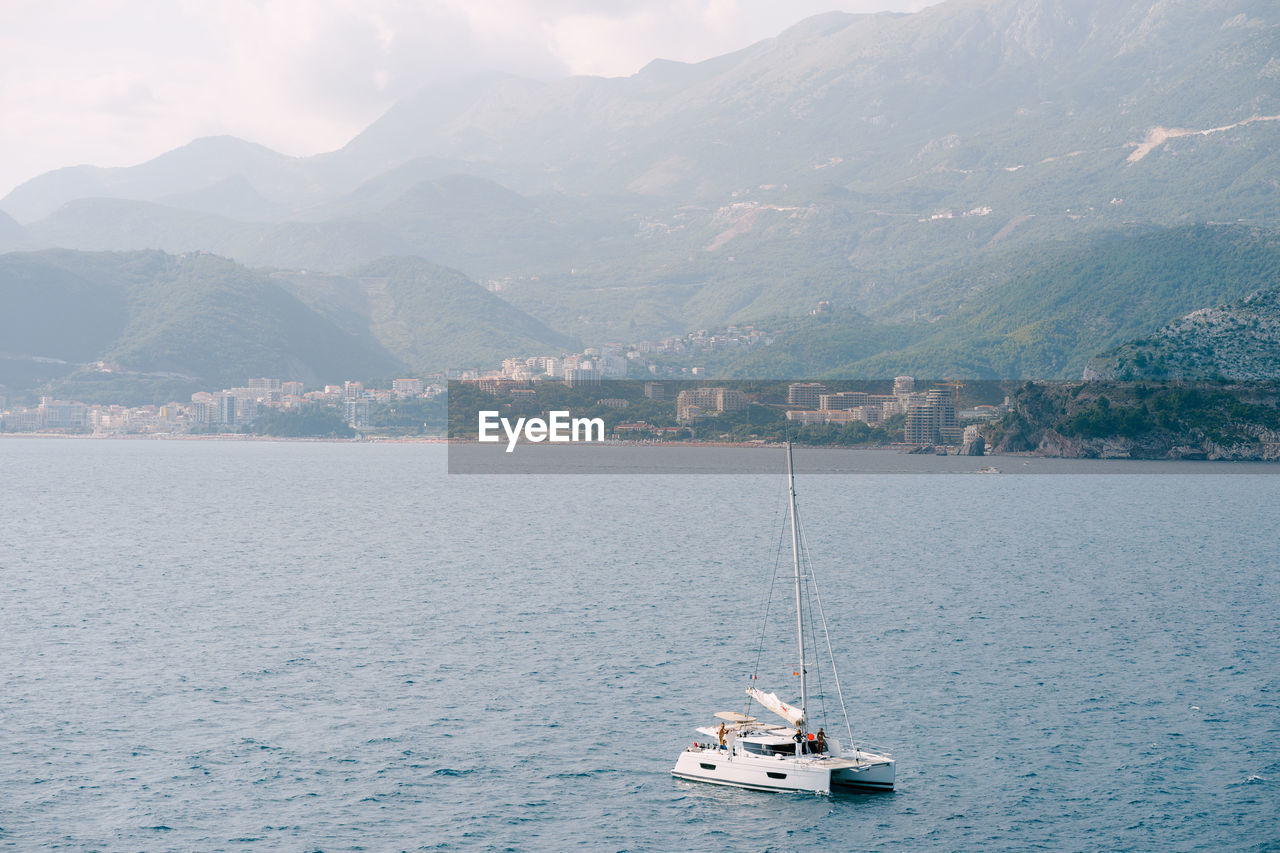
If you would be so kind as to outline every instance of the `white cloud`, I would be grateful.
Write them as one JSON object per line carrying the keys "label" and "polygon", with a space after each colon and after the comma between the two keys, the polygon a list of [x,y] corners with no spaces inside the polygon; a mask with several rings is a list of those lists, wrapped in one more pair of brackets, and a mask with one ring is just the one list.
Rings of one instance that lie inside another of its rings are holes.
{"label": "white cloud", "polygon": [[697,62],[773,35],[802,18],[836,7],[847,11],[916,10],[937,0],[799,0],[785,5],[769,0],[313,0],[4,0],[0,9],[0,192],[43,171],[72,164],[131,165],[203,135],[229,133],[300,156],[339,147],[399,98],[425,84],[480,70],[502,70],[546,79],[571,73],[615,76],[633,73],[655,57]]}

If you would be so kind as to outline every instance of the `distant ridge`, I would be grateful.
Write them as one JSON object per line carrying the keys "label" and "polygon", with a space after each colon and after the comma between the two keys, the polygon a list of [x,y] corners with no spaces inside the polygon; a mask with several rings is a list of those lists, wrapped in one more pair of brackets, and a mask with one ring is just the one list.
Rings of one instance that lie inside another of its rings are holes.
{"label": "distant ridge", "polygon": [[409,369],[421,372],[438,371],[448,366],[487,367],[514,353],[559,355],[578,346],[576,340],[552,330],[460,273],[413,257],[383,258],[356,269],[351,276],[319,276],[283,273],[277,275],[295,294],[335,320],[354,310],[362,318],[374,340]]}
{"label": "distant ridge", "polygon": [[201,138],[136,166],[111,168],[77,166],[56,170],[28,181],[13,190],[0,202],[0,206],[21,222],[31,222],[49,215],[67,202],[85,198],[109,198],[158,202],[168,198],[197,195],[228,181],[235,181],[287,208],[304,202],[312,192],[308,166],[303,161],[230,136]]}
{"label": "distant ridge", "polygon": [[254,375],[290,378],[314,385],[351,379],[378,380],[406,370],[422,374],[458,365],[481,366],[508,354],[507,345],[559,354],[572,343],[460,274],[416,259],[390,259],[367,266],[356,278],[264,273],[203,252],[172,255],[159,252],[95,253],[51,250],[0,255],[0,383],[13,392],[32,394],[36,389],[89,402],[168,402],[196,391],[238,386]]}
{"label": "distant ridge", "polygon": [[6,213],[0,210],[0,253],[16,249],[24,242],[26,237],[25,232],[21,225]]}

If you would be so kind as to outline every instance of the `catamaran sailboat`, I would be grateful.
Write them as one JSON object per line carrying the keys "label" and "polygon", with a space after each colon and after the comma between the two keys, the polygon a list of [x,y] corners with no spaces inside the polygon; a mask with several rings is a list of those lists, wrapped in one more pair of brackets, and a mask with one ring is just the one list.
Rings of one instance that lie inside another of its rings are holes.
{"label": "catamaran sailboat", "polygon": [[[814,732],[809,713],[804,597],[805,585],[813,583],[812,572],[802,574],[800,525],[798,521],[791,448],[787,446],[787,465],[790,521],[799,659],[800,699],[798,706],[785,703],[776,694],[760,690],[753,685],[747,688],[747,711],[753,701],[782,719],[786,724],[766,723],[746,713],[725,710],[714,715],[721,723],[696,729],[710,740],[696,743],[681,753],[672,772],[677,778],[764,791],[791,791],[829,794],[834,788],[891,791],[895,783],[895,760],[881,748],[866,749],[855,746],[832,656],[831,669],[848,737],[845,743],[827,734],[822,726]],[[829,654],[831,649],[821,602],[814,591]]]}

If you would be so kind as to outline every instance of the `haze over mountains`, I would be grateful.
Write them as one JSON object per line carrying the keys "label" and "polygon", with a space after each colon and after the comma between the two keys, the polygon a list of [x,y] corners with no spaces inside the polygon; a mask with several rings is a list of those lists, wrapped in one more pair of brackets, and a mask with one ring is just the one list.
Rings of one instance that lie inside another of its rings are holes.
{"label": "haze over mountains", "polygon": [[174,256],[155,251],[95,253],[50,250],[0,256],[0,342],[0,383],[19,389],[50,383],[57,393],[90,402],[173,400],[194,390],[237,386],[253,375],[289,376],[316,386],[346,376],[386,379],[399,372],[428,373],[441,363],[491,363],[512,349],[561,350],[573,343],[456,272],[416,258],[388,258],[362,267],[351,277],[309,273],[262,273],[213,255],[194,253]]}
{"label": "haze over mountains", "polygon": [[[398,104],[341,150],[297,159],[230,137],[202,139],[133,168],[69,167],[29,180],[0,201],[0,250],[211,252],[247,266],[290,273],[253,279],[280,285],[325,277],[326,299],[295,296],[306,311],[374,344],[385,364],[437,369],[535,346],[655,337],[695,328],[804,315],[821,299],[899,328],[869,360],[851,359],[865,369],[967,369],[1006,375],[1079,373],[1094,339],[1113,347],[1121,340],[1057,330],[1044,346],[1012,347],[1014,304],[1048,275],[1045,263],[1077,263],[1089,246],[1195,224],[1240,225],[1263,232],[1280,227],[1280,6],[1269,0],[950,0],[916,14],[822,15],[742,51],[693,65],[657,60],[630,79],[573,78],[543,84],[496,73],[429,88]],[[427,275],[444,289],[399,296],[465,333],[389,347],[363,314],[340,316],[340,305],[369,305],[367,266],[388,257],[414,257],[461,273]],[[1199,245],[1212,254],[1241,237],[1210,228],[1180,248],[1186,262],[1162,272],[1159,300],[1129,304],[1114,328],[1139,337],[1196,308],[1244,297],[1257,276],[1235,275],[1206,287],[1216,254],[1193,259]],[[1107,281],[1065,275],[1074,285],[1059,295],[1078,329],[1114,313]],[[75,272],[87,283],[113,274],[89,269],[119,262],[95,254]],[[114,353],[138,353],[124,338],[109,343]],[[492,289],[490,308],[477,309],[482,284]],[[18,264],[28,271],[49,260],[41,255]],[[59,260],[48,275],[60,282],[67,265]]]}

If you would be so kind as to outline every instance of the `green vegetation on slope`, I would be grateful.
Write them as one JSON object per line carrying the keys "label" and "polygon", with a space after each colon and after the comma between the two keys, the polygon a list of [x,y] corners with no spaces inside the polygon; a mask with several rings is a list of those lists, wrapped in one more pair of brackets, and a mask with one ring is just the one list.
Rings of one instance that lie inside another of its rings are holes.
{"label": "green vegetation on slope", "polygon": [[[854,315],[819,315],[790,322],[771,348],[728,360],[719,368],[730,375],[748,375],[773,363],[784,367],[771,375],[877,377],[905,374],[968,378],[1061,378],[1080,376],[1091,356],[1125,341],[1149,334],[1176,316],[1244,295],[1280,279],[1280,235],[1273,230],[1238,226],[1194,226],[1154,231],[1100,235],[1082,246],[1055,244],[1018,251],[984,264],[968,266],[937,280],[915,303],[925,320],[873,325]],[[886,316],[903,317],[906,303],[896,305]]]}
{"label": "green vegetation on slope", "polygon": [[282,437],[348,438],[356,436],[356,431],[345,422],[340,411],[335,408],[316,404],[311,404],[294,409],[266,409],[258,417],[253,426],[254,434]]}
{"label": "green vegetation on slope", "polygon": [[314,385],[352,379],[380,382],[406,370],[425,374],[456,366],[489,366],[513,352],[544,352],[557,355],[576,345],[460,274],[413,258],[390,258],[368,265],[355,277],[266,274],[202,252],[173,257],[160,252],[98,253],[50,250],[46,252],[0,256],[0,382],[12,392],[34,393],[37,387],[55,380],[44,392],[88,402],[149,403],[180,399],[195,391],[239,386],[256,375],[298,380]]}
{"label": "green vegetation on slope", "polygon": [[1087,373],[1102,379],[1263,380],[1280,380],[1280,286],[1254,292],[1243,299],[1228,305],[1201,309],[1177,320],[1147,337],[1129,342],[1090,361]]}
{"label": "green vegetation on slope", "polygon": [[273,376],[315,383],[394,372],[400,363],[377,347],[371,348],[305,306],[267,277],[226,260],[208,255],[169,256],[159,252],[99,253],[48,251],[0,257],[0,329],[6,355],[0,366],[10,390],[29,391],[48,381],[47,393],[90,402],[151,403],[180,399],[196,390],[237,386],[254,376]]}
{"label": "green vegetation on slope", "polygon": [[417,258],[386,258],[360,268],[352,277],[368,301],[369,329],[382,346],[411,368],[422,371],[439,370],[448,366],[494,366],[504,357],[516,354],[557,354],[574,346],[574,342],[509,304],[455,270],[440,267]]}
{"label": "green vegetation on slope", "polygon": [[897,351],[920,339],[928,328],[919,324],[898,324],[878,323],[855,311],[844,309],[836,309],[829,312],[756,324],[758,328],[769,329],[774,342],[747,350],[730,349],[663,359],[665,364],[705,368],[709,375],[730,378],[771,379],[824,378],[842,376],[860,378],[891,378],[896,375],[851,374],[840,370],[840,366],[857,362],[887,351]]}
{"label": "green vegetation on slope", "polygon": [[0,350],[8,353],[79,362],[89,360],[104,351],[122,331],[128,316],[127,293],[116,281],[86,276],[58,264],[56,259],[69,253],[21,254],[0,255]]}
{"label": "green vegetation on slope", "polygon": [[987,439],[1000,452],[1036,451],[1044,455],[1082,457],[1257,459],[1280,459],[1280,382],[1240,383],[1109,382],[1027,383],[1013,393],[1013,409],[999,422],[986,428]]}
{"label": "green vegetation on slope", "polygon": [[[903,353],[903,366],[916,372],[973,371],[981,378],[1079,377],[1089,359],[1098,352],[1147,333],[1187,311],[1237,298],[1280,276],[1280,238],[1274,230],[1231,226],[1191,226],[1135,235],[1106,235],[1042,263],[1035,263],[1033,249],[1022,253],[1018,263],[1025,266],[998,284],[982,290],[936,323],[936,330]],[[868,368],[885,362],[885,356],[863,363]]]}
{"label": "green vegetation on slope", "polygon": [[301,380],[310,384],[337,382],[351,376],[370,376],[394,370],[396,365],[382,353],[368,351],[326,319],[319,316],[269,278],[227,260],[209,255],[190,255],[172,259],[163,274],[133,289],[131,322],[121,343],[108,356],[126,370],[183,373],[216,387],[240,385],[250,376],[275,376]]}

